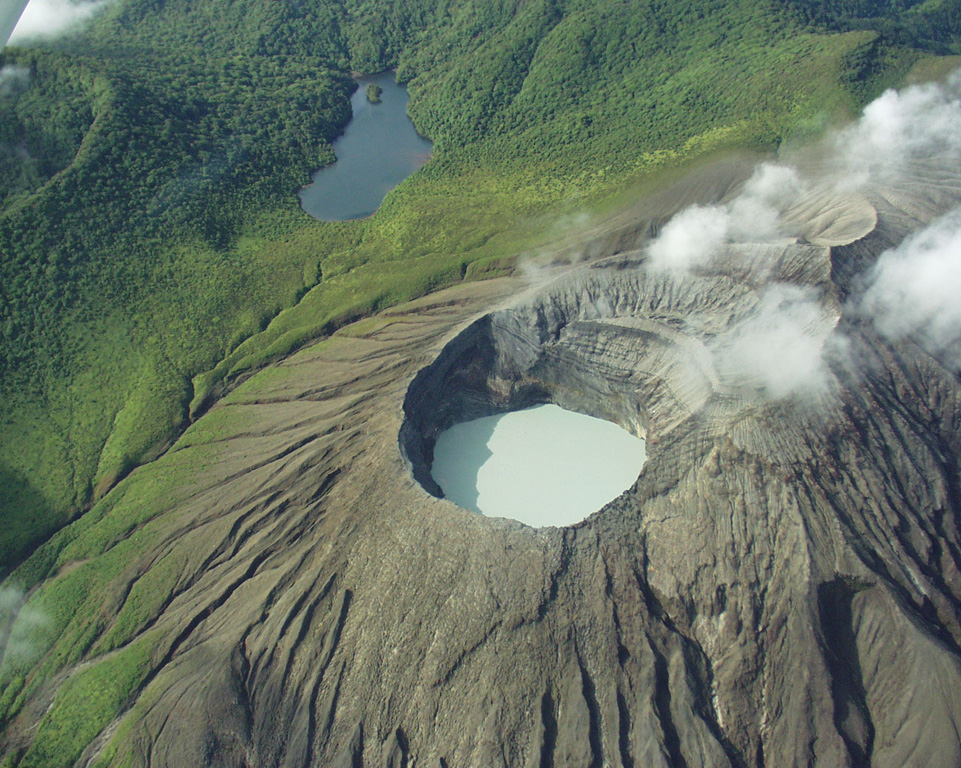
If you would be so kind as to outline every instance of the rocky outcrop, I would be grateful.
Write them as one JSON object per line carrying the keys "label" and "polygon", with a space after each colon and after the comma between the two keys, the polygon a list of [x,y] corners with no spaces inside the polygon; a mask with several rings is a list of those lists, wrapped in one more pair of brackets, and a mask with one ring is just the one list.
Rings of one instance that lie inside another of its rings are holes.
{"label": "rocky outcrop", "polygon": [[[93,596],[64,625],[67,635],[87,638],[82,657],[69,658],[56,643],[33,671],[56,662],[63,671],[43,688],[25,683],[25,704],[6,727],[4,749],[29,761],[43,707],[80,676],[140,643],[152,643],[146,670],[114,720],[102,726],[77,764],[176,766],[705,766],[956,767],[961,761],[961,541],[960,531],[961,382],[913,342],[890,343],[845,307],[864,263],[945,206],[926,193],[906,200],[867,194],[838,216],[808,199],[804,242],[734,246],[683,280],[645,269],[645,252],[629,250],[563,273],[529,291],[509,280],[457,287],[354,325],[249,381],[218,404],[157,464],[134,472],[55,554],[51,576],[37,595],[78,583],[84,568],[110,560],[109,596]],[[517,522],[478,517],[442,499],[429,474],[434,438],[457,420],[526,406],[545,401],[615,421],[648,441],[648,461],[634,486],[586,521],[570,528],[531,529]],[[814,398],[772,399],[717,356],[718,342],[756,309],[767,286],[783,281],[813,289],[826,353],[825,385]],[[146,513],[138,486],[168,475],[180,490]]]}

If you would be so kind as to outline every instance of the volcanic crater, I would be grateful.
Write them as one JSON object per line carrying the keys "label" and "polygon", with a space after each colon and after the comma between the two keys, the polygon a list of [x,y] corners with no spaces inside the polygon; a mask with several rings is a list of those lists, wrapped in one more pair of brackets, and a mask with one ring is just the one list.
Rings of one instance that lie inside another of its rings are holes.
{"label": "volcanic crater", "polygon": [[[792,211],[799,235],[792,243],[732,244],[682,279],[648,269],[644,243],[679,207],[733,195],[747,174],[733,166],[674,189],[601,232],[588,233],[594,259],[531,288],[518,278],[459,285],[352,325],[250,379],[219,402],[160,460],[131,474],[61,553],[44,589],[64,588],[85,573],[79,550],[109,559],[133,535],[150,541],[123,563],[90,620],[88,649],[49,687],[34,691],[7,733],[26,744],[53,697],[99,658],[146,647],[147,675],[134,700],[88,747],[80,764],[92,764],[108,745],[132,765],[413,766],[752,766],[793,765],[955,768],[961,761],[961,474],[961,384],[957,375],[909,338],[891,342],[849,308],[863,270],[887,247],[959,202],[958,180],[933,164],[915,170],[910,186],[866,191],[839,204],[829,191],[809,195]],[[441,498],[429,474],[435,436],[454,422],[546,402],[615,422],[648,441],[648,460],[634,487],[578,526],[540,529],[469,513]],[[768,398],[759,382],[717,362],[731,331],[756,312],[770,285],[800,285],[816,296],[813,322],[824,349],[824,386],[813,399]],[[138,488],[158,473],[190,477],[137,527]],[[112,650],[109,639],[121,630],[130,641]]]}

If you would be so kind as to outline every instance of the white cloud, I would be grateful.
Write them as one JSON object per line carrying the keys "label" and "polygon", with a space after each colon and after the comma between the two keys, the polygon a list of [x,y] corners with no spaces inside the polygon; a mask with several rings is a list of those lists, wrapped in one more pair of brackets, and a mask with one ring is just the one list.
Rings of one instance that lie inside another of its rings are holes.
{"label": "white cloud", "polygon": [[871,318],[880,332],[890,338],[913,337],[929,351],[956,367],[961,367],[961,359],[956,346],[961,340],[961,209],[956,209],[905,239],[900,245],[882,254],[867,276],[867,288],[857,305],[857,310]]}
{"label": "white cloud", "polygon": [[824,357],[825,347],[838,318],[823,307],[815,289],[782,283],[775,283],[766,288],[754,312],[711,346],[719,376],[729,385],[755,390],[772,399],[777,399],[814,394],[825,389],[830,376]]}
{"label": "white cloud", "polygon": [[9,40],[9,44],[22,44],[40,40],[52,39],[66,34],[89,19],[107,5],[112,0],[30,0]]}
{"label": "white cloud", "polygon": [[768,242],[785,237],[781,220],[783,213],[805,193],[806,189],[796,169],[788,166],[774,163],[763,163],[755,171],[741,192],[728,206],[732,220],[731,232],[733,241],[742,242]]}
{"label": "white cloud", "polygon": [[658,238],[648,246],[650,268],[659,271],[675,271],[682,272],[703,264],[710,260],[726,242],[731,225],[730,213],[722,206],[699,206],[695,205],[682,211],[673,217],[664,227]]}
{"label": "white cloud", "polygon": [[913,86],[900,91],[888,90],[866,107],[860,119],[837,134],[833,142],[835,154],[844,161],[849,179],[864,184],[874,179],[889,182],[904,170],[906,162],[935,158],[943,162],[957,162],[961,156],[961,99],[961,72],[957,72],[944,83]]}
{"label": "white cloud", "polygon": [[794,168],[774,163],[763,163],[755,171],[739,194],[726,205],[693,206],[678,213],[666,224],[658,237],[648,245],[649,258],[648,267],[656,271],[685,272],[707,263],[729,242],[770,242],[783,239],[785,235],[781,221],[781,215],[805,193],[805,186]]}
{"label": "white cloud", "polygon": [[729,242],[769,243],[799,234],[790,230],[785,223],[784,213],[804,198],[812,188],[838,188],[847,191],[873,182],[893,187],[913,162],[935,159],[939,164],[960,165],[961,160],[961,75],[961,69],[945,83],[913,86],[900,91],[889,90],[867,106],[857,121],[828,140],[828,159],[807,184],[794,167],[779,163],[763,163],[736,197],[723,205],[695,206],[678,213],[648,247],[650,269],[684,272],[706,263]]}
{"label": "white cloud", "polygon": [[13,587],[0,588],[0,662],[5,663],[22,661],[31,658],[36,651],[36,635],[48,625],[49,621],[43,613],[26,603],[25,595],[20,589]]}
{"label": "white cloud", "polygon": [[[828,155],[812,166],[805,162],[808,177],[803,180],[795,168],[779,163],[761,164],[737,196],[720,206],[694,206],[678,213],[648,246],[648,269],[685,273],[712,260],[732,242],[769,243],[799,234],[789,227],[803,225],[806,207],[837,199],[825,191],[846,195],[859,185],[897,194],[902,183],[911,180],[917,163],[932,163],[955,172],[961,170],[961,69],[945,83],[915,86],[899,91],[889,90],[866,107],[860,119],[827,140]],[[881,333],[891,338],[912,337],[947,363],[961,370],[961,212],[960,208],[906,239],[901,245],[881,255],[864,280],[864,293],[846,308],[871,318]],[[833,333],[837,315],[821,306],[817,292],[810,288],[777,283],[764,288],[755,313],[715,341],[712,348],[719,374],[732,386],[755,390],[775,399],[812,393],[824,387],[830,376],[824,360],[825,347],[844,344],[844,339]]]}
{"label": "white cloud", "polygon": [[5,65],[0,70],[0,96],[6,96],[26,89],[29,83],[30,76],[29,69],[13,65]]}

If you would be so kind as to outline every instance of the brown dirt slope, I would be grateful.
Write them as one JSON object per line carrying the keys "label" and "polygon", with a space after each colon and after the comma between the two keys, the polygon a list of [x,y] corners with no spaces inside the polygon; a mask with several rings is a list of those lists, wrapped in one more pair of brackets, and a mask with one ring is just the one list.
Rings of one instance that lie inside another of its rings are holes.
{"label": "brown dirt slope", "polygon": [[[59,634],[26,670],[16,716],[5,727],[0,750],[35,765],[84,705],[75,693],[92,673],[148,647],[131,686],[63,764],[153,766],[673,766],[850,766],[955,768],[961,761],[961,546],[958,528],[961,382],[916,345],[886,342],[843,304],[856,274],[880,249],[943,210],[954,195],[935,171],[920,173],[909,199],[870,193],[838,218],[808,200],[811,243],[735,247],[682,283],[644,270],[645,253],[623,247],[661,216],[639,217],[597,252],[604,257],[528,291],[517,279],[466,284],[360,322],[252,378],[211,409],[164,458],[133,473],[68,534],[41,552],[53,565],[29,605],[52,606],[55,595],[83,594],[72,615],[49,619]],[[617,421],[649,440],[649,460],[634,487],[586,521],[572,528],[533,530],[516,522],[478,517],[426,492],[433,436],[456,419],[547,400]],[[844,333],[854,367],[832,359],[826,391],[815,404],[767,400],[732,378],[707,351],[712,340],[756,306],[764,286],[779,279],[819,287],[827,334]]]}

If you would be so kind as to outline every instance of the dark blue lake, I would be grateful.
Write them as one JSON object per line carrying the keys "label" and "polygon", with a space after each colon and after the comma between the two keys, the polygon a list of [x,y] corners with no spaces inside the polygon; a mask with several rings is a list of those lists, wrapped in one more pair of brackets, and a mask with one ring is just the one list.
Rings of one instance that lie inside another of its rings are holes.
{"label": "dark blue lake", "polygon": [[[314,218],[324,221],[339,221],[366,217],[375,212],[388,192],[404,179],[426,163],[430,156],[432,144],[416,132],[406,112],[408,97],[405,87],[397,83],[392,71],[376,75],[357,78],[359,86],[351,99],[353,116],[342,136],[332,143],[337,159],[334,164],[321,169],[314,174],[312,183],[299,192],[302,208]],[[367,99],[366,88],[371,83],[381,87],[381,103],[373,104]]]}

